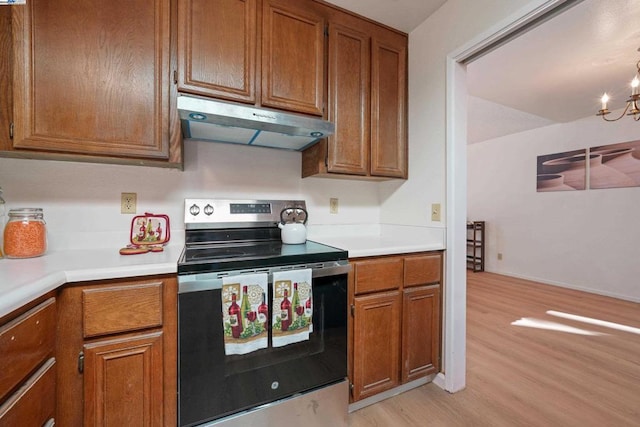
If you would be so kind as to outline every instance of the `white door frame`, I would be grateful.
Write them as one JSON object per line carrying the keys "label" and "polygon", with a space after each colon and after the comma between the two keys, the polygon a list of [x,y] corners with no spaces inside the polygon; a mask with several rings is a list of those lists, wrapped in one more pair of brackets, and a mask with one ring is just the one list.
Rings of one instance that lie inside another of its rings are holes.
{"label": "white door frame", "polygon": [[447,253],[445,267],[443,342],[443,373],[437,375],[433,382],[451,393],[464,389],[466,382],[466,227],[467,205],[467,113],[466,60],[513,33],[543,15],[555,9],[570,0],[533,0],[525,7],[472,40],[447,55],[446,68],[446,193],[447,205],[446,214],[447,232],[446,241]]}

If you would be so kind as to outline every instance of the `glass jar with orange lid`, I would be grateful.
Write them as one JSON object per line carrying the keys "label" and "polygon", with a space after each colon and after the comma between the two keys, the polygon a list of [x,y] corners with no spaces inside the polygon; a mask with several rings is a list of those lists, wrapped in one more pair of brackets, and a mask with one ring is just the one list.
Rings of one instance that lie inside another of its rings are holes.
{"label": "glass jar with orange lid", "polygon": [[16,209],[11,209],[8,214],[8,221],[4,230],[4,255],[8,258],[27,258],[41,256],[47,251],[47,234],[42,208],[18,208]]}

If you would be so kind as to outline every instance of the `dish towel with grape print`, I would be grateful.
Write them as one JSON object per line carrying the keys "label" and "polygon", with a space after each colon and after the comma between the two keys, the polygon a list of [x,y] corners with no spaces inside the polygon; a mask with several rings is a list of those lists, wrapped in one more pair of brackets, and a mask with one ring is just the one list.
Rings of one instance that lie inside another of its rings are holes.
{"label": "dish towel with grape print", "polygon": [[312,322],[313,316],[313,306],[312,275],[311,269],[302,269],[273,273],[272,346],[279,347],[298,342],[308,340],[313,328]]}
{"label": "dish towel with grape print", "polygon": [[224,330],[225,355],[245,354],[268,347],[268,327],[269,323],[268,292],[268,276],[265,272],[260,274],[250,274],[224,277],[222,287],[222,319]]}

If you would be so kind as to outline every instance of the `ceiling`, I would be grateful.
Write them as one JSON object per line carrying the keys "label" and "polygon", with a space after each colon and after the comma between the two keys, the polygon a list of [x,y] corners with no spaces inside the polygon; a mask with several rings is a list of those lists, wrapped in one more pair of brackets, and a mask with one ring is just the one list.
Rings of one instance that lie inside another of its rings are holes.
{"label": "ceiling", "polygon": [[[469,104],[468,140],[472,143],[491,138],[550,124],[568,122],[594,115],[600,108],[600,98],[605,90],[611,97],[609,110],[623,108],[630,94],[629,84],[636,72],[636,64],[640,58],[640,0],[585,0],[468,65],[467,70],[468,91],[472,97]],[[486,132],[493,127],[493,134]]]}
{"label": "ceiling", "polygon": [[[469,94],[468,141],[473,143],[556,123],[567,122],[594,115],[600,107],[600,97],[605,90],[611,97],[609,109],[623,108],[630,91],[628,84],[636,72],[636,63],[640,58],[640,0],[585,0],[469,64],[467,70],[467,82]],[[409,33],[447,0],[325,0],[331,3]]]}
{"label": "ceiling", "polygon": [[409,33],[425,20],[443,4],[447,1],[445,0],[325,0],[328,2],[396,29]]}

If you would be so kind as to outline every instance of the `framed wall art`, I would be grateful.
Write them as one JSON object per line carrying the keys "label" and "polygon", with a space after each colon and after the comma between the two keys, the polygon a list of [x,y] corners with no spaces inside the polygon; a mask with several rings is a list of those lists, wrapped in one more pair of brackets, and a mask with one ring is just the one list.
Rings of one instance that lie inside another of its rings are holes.
{"label": "framed wall art", "polygon": [[537,157],[537,192],[585,190],[586,186],[586,169],[587,149],[576,150],[544,155]]}
{"label": "framed wall art", "polygon": [[593,159],[589,169],[590,188],[595,189],[629,187],[633,187],[640,186],[640,140],[634,141],[591,147],[589,151]]}

